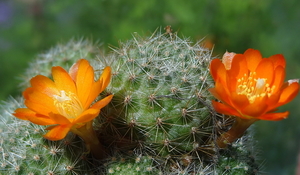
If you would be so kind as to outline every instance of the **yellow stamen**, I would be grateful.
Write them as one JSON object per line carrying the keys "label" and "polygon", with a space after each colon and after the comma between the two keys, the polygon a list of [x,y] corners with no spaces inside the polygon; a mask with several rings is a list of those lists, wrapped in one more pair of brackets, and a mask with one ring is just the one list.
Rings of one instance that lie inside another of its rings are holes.
{"label": "yellow stamen", "polygon": [[263,97],[267,95],[269,98],[273,92],[275,88],[275,86],[270,87],[270,84],[266,83],[268,79],[264,78],[256,78],[256,72],[250,72],[248,75],[246,74],[242,77],[237,80],[238,84],[237,85],[237,93],[240,95],[246,95],[250,103],[252,103],[254,102],[256,98]]}
{"label": "yellow stamen", "polygon": [[54,100],[54,104],[59,113],[67,118],[72,119],[76,118],[77,117],[84,111],[82,106],[81,103],[78,98],[74,93],[68,92],[67,93],[63,90],[61,90],[60,93],[60,95],[53,95]]}

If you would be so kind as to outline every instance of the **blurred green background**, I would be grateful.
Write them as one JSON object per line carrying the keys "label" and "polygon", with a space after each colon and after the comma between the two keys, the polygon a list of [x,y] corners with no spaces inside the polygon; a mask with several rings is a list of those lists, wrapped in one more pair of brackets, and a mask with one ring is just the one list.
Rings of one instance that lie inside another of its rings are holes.
{"label": "blurred green background", "polygon": [[[248,48],[252,48],[260,50],[265,58],[281,52],[287,58],[287,79],[300,78],[300,41],[299,37],[300,25],[300,0],[283,1],[279,0],[170,0],[89,0],[85,1],[79,0],[0,0],[0,77],[1,83],[0,100],[4,100],[11,96],[17,96],[21,94],[18,85],[18,79],[26,68],[28,63],[38,54],[43,52],[58,43],[66,43],[72,38],[79,38],[84,37],[95,41],[99,40],[107,49],[109,45],[118,46],[118,41],[124,41],[130,39],[133,32],[137,32],[141,35],[149,35],[159,27],[163,28],[167,25],[171,25],[174,31],[178,32],[180,36],[190,37],[194,42],[205,37],[214,44],[214,55],[222,55],[226,50],[235,52],[242,53]],[[260,121],[255,125],[258,153],[261,157],[263,172],[274,175],[295,174],[299,147],[300,125],[300,96],[293,101],[279,110],[289,110],[291,114],[288,119],[278,122]]]}

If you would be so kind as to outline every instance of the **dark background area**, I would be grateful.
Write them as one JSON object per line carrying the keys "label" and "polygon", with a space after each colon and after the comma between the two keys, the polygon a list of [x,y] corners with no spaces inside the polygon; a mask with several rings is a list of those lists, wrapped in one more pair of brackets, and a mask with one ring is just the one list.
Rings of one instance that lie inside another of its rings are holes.
{"label": "dark background area", "polygon": [[[131,34],[136,32],[143,36],[148,36],[158,28],[171,25],[174,31],[177,31],[179,36],[190,37],[193,42],[204,38],[214,44],[214,55],[221,55],[227,50],[231,52],[242,53],[249,48],[259,49],[265,58],[281,52],[287,60],[287,79],[300,78],[300,41],[299,37],[300,25],[300,1],[296,0],[281,1],[277,0],[201,0],[195,1],[189,0],[185,1],[181,0],[90,0],[86,1],[76,0],[0,0],[0,6],[0,100],[4,100],[11,96],[20,96],[22,89],[18,88],[19,78],[27,67],[28,62],[34,59],[36,55],[45,51],[58,43],[67,43],[70,39],[83,37],[96,41],[100,41],[108,51],[108,46],[118,46],[118,41],[125,41],[131,38]],[[279,122],[259,121],[255,126],[258,151],[262,161],[261,167],[269,174],[287,175],[294,174],[297,163],[297,157],[299,149],[300,124],[300,99],[298,96],[294,101],[279,109],[282,111],[289,110],[291,114],[288,119]]]}

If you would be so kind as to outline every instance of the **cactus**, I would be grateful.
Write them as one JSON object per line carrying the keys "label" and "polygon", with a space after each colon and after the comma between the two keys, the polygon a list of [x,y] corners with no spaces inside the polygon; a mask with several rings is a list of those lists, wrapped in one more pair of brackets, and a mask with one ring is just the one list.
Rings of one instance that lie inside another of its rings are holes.
{"label": "cactus", "polygon": [[110,152],[110,157],[104,160],[95,160],[91,155],[87,154],[84,144],[80,139],[72,134],[60,141],[48,141],[40,137],[44,127],[15,119],[11,114],[15,108],[23,106],[22,99],[12,99],[2,105],[2,110],[0,123],[1,133],[1,140],[0,145],[1,161],[0,173],[13,174],[122,174],[256,174],[259,170],[253,148],[252,133],[247,133],[226,149],[219,149],[215,143],[217,136],[229,129],[233,121],[231,117],[217,114],[210,105],[213,98],[207,90],[214,83],[209,74],[208,66],[212,58],[212,51],[201,46],[201,42],[193,43],[187,39],[183,39],[172,33],[165,34],[158,32],[149,37],[142,37],[135,34],[132,40],[121,44],[119,48],[112,48],[113,52],[104,56],[100,54],[97,44],[82,40],[77,42],[73,40],[66,44],[55,47],[45,54],[39,55],[35,61],[30,64],[20,85],[26,87],[30,78],[38,74],[50,76],[50,67],[55,66],[69,67],[72,63],[81,58],[89,59],[99,77],[102,69],[106,66],[111,66],[113,74],[111,82],[105,91],[101,94],[102,98],[110,94],[115,94],[112,102],[104,108],[94,122],[94,127],[102,144],[106,146]]}

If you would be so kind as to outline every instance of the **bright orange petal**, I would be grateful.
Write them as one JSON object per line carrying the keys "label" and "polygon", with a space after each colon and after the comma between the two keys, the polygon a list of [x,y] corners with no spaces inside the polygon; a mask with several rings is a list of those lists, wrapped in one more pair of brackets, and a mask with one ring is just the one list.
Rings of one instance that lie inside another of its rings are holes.
{"label": "bright orange petal", "polygon": [[270,110],[276,110],[274,109],[278,107],[278,102],[280,98],[281,94],[281,91],[279,91],[274,93],[269,97],[268,98],[266,102],[267,106],[268,104],[268,110],[266,111],[270,112]]}
{"label": "bright orange petal", "polygon": [[212,104],[215,110],[219,113],[227,115],[240,116],[240,115],[235,109],[230,106],[226,105],[225,104],[214,101],[212,101]]}
{"label": "bright orange petal", "polygon": [[110,95],[100,100],[91,106],[91,108],[96,109],[100,109],[107,105],[112,99],[113,97],[113,95]]}
{"label": "bright orange petal", "polygon": [[246,118],[256,118],[266,113],[268,108],[268,104],[267,106],[266,101],[267,97],[263,98],[265,99],[256,99],[252,104],[251,102],[248,106],[241,110],[242,115]]}
{"label": "bright orange petal", "polygon": [[72,124],[79,123],[85,123],[90,121],[97,117],[100,111],[100,109],[95,109],[91,108],[86,110],[72,122],[74,123]]}
{"label": "bright orange petal", "polygon": [[42,125],[52,125],[57,123],[51,119],[47,116],[43,116],[43,115],[38,114],[34,117],[29,116],[31,117],[27,116],[29,117],[27,117],[29,121],[35,124]]}
{"label": "bright orange petal", "polygon": [[14,116],[20,119],[24,120],[28,120],[27,116],[36,116],[36,112],[29,110],[31,109],[25,108],[18,108],[18,110],[17,108],[13,114]]}
{"label": "bright orange petal", "polygon": [[212,76],[215,81],[220,80],[225,83],[226,81],[226,73],[227,75],[226,70],[224,64],[222,63],[220,59],[213,59],[210,64],[210,71]]}
{"label": "bright orange petal", "polygon": [[52,68],[52,73],[53,79],[55,84],[58,89],[59,90],[63,90],[67,92],[73,92],[71,93],[75,94],[77,93],[75,84],[74,82],[66,70],[65,70],[61,67],[57,66]]}
{"label": "bright orange petal", "polygon": [[101,76],[100,75],[99,80],[94,83],[93,83],[92,87],[91,92],[88,99],[87,98],[86,106],[84,106],[84,109],[87,109],[89,106],[96,98],[108,85],[110,81],[111,77],[111,71],[110,67],[106,67],[103,72]]}
{"label": "bright orange petal", "polygon": [[257,66],[256,71],[255,69],[256,75],[256,77],[259,78],[265,78],[266,80],[266,84],[267,82],[270,86],[273,82],[274,74],[274,66],[272,61],[267,59],[262,59],[262,60]]}
{"label": "bright orange petal", "polygon": [[242,77],[244,76],[244,74],[248,75],[247,63],[246,60],[245,56],[241,54],[236,54],[232,61],[232,65],[231,69],[227,71],[228,77],[227,82],[227,86],[230,92],[232,92],[236,91],[237,84],[237,80]]}
{"label": "bright orange petal", "polygon": [[42,93],[43,92],[38,91],[34,88],[30,87],[31,88],[27,88],[23,93],[24,96],[26,100],[25,101],[25,105],[30,109],[38,113],[46,116],[51,112],[57,113],[56,107],[54,105],[53,99],[47,95]]}
{"label": "bright orange petal", "polygon": [[223,84],[222,85],[220,81],[216,81],[215,86],[215,88],[210,88],[209,90],[216,98],[225,103],[230,104],[231,102],[230,98],[230,94],[228,90],[227,88],[226,90],[226,88]]}
{"label": "bright orange petal", "polygon": [[262,59],[262,57],[261,53],[257,50],[251,49],[247,49],[244,53],[245,57],[246,57],[248,69],[252,72],[253,72],[257,69],[256,68]]}
{"label": "bright orange petal", "polygon": [[90,95],[93,83],[94,83],[94,71],[87,60],[82,59],[79,64],[78,66],[78,70],[76,78],[77,94],[79,99],[84,107],[85,110],[90,104],[87,103],[87,101]]}
{"label": "bright orange petal", "polygon": [[40,125],[50,125],[55,124],[55,121],[54,121],[47,116],[45,116],[40,114],[34,113],[36,112],[29,110],[31,109],[23,108],[17,108],[14,113],[12,114],[18,118],[25,120],[28,120],[32,122],[33,123]]}
{"label": "bright orange petal", "polygon": [[64,125],[71,124],[71,123],[66,117],[59,114],[51,113],[49,114],[49,118],[51,118],[54,122],[55,120],[55,124],[59,124]]}
{"label": "bright orange petal", "polygon": [[244,108],[250,104],[250,103],[246,95],[240,95],[235,92],[234,92],[231,94],[231,98],[230,99],[232,103],[231,104],[232,106],[238,110],[244,109]]}
{"label": "bright orange petal", "polygon": [[100,92],[101,92],[107,87],[110,82],[111,78],[111,69],[108,65],[107,67],[104,68],[106,69],[104,69],[102,74],[98,81],[102,82],[102,86]]}
{"label": "bright orange petal", "polygon": [[102,81],[97,81],[93,83],[90,94],[88,100],[87,98],[86,106],[83,106],[84,110],[85,109],[89,108],[90,104],[92,104],[92,103],[99,95],[101,91],[102,85]]}
{"label": "bright orange petal", "polygon": [[248,74],[248,72],[246,58],[244,55],[240,54],[236,54],[232,61],[232,66],[230,70],[228,70],[228,76],[236,78],[240,78],[241,77],[245,74]]}
{"label": "bright orange petal", "polygon": [[222,96],[220,96],[216,89],[217,88],[209,88],[208,91],[217,99],[223,102],[225,102],[222,100]]}
{"label": "bright orange petal", "polygon": [[50,130],[50,131],[46,133],[43,137],[49,140],[56,141],[56,140],[60,140],[64,138],[65,138],[65,137],[70,130],[72,126],[73,125],[58,125],[56,126],[52,126],[46,129],[49,130]]}
{"label": "bright orange petal", "polygon": [[265,120],[276,121],[280,120],[285,119],[288,117],[289,113],[290,112],[284,112],[280,113],[268,113],[259,117],[258,118],[258,119]]}
{"label": "bright orange petal", "polygon": [[288,80],[291,81],[284,84],[286,84],[284,89],[282,91],[279,102],[279,105],[281,105],[285,104],[289,102],[293,99],[295,98],[299,91],[299,82],[298,84],[297,80]]}
{"label": "bright orange petal", "polygon": [[284,81],[285,77],[285,69],[281,66],[277,66],[274,71],[274,77],[275,75],[273,82],[270,87],[274,86],[275,87],[274,92],[277,92],[281,87]]}
{"label": "bright orange petal", "polygon": [[286,62],[284,56],[281,54],[278,54],[274,55],[268,58],[269,59],[273,62],[274,66],[274,67],[281,66],[284,68],[285,68],[286,64]]}
{"label": "bright orange petal", "polygon": [[[38,75],[34,77],[29,81],[34,89],[51,97],[54,95],[58,95],[59,93],[56,86],[54,82],[47,77],[46,77],[42,75]],[[24,97],[26,98],[25,95]]]}

